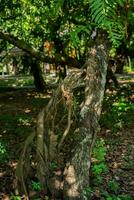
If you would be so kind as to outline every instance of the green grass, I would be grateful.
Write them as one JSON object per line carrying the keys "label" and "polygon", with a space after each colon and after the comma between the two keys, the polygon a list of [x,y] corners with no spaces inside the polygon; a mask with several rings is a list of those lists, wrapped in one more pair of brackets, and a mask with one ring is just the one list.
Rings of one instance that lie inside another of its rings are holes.
{"label": "green grass", "polygon": [[[0,80],[0,87],[19,87],[30,86],[34,86],[34,80],[33,76],[10,76],[8,77],[1,77]],[[45,82],[49,84],[50,83],[55,83],[56,79],[55,78],[50,76],[51,75],[45,75],[44,78]]]}
{"label": "green grass", "polygon": [[34,85],[33,81],[33,77],[31,76],[27,76],[23,77],[11,77],[7,78],[9,77],[3,78],[1,78],[0,81],[0,87],[17,87],[30,86]]}

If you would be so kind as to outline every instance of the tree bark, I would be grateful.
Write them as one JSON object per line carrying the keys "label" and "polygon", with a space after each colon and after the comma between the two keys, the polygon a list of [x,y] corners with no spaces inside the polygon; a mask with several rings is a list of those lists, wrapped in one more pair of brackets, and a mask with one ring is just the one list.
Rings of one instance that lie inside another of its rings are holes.
{"label": "tree bark", "polygon": [[35,60],[32,60],[31,65],[31,72],[33,75],[34,79],[34,83],[36,88],[38,92],[42,92],[45,91],[46,87],[46,85],[42,75],[42,72],[40,68],[39,62]]}
{"label": "tree bark", "polygon": [[107,63],[107,55],[106,50],[103,43],[100,42],[100,44],[91,49],[88,61],[87,61],[85,66],[86,68],[86,80],[85,95],[85,99],[81,106],[81,109],[79,119],[79,125],[76,129],[80,131],[77,136],[78,140],[76,148],[74,150],[73,156],[70,160],[66,165],[64,173],[64,195],[63,200],[87,200],[90,198],[86,194],[86,190],[89,186],[90,180],[90,173],[89,175],[91,163],[90,159],[92,147],[95,141],[96,135],[99,130],[99,126],[98,121],[101,111],[101,106],[103,98],[105,86],[106,79]]}
{"label": "tree bark", "polygon": [[[90,198],[86,193],[90,183],[90,170],[91,162],[90,160],[92,147],[95,141],[96,135],[99,130],[98,120],[101,112],[101,106],[104,94],[107,69],[107,53],[106,48],[104,45],[106,41],[102,34],[96,42],[96,44],[91,49],[88,60],[82,68],[67,75],[67,77],[60,83],[58,89],[54,92],[50,101],[44,110],[44,116],[42,120],[43,127],[44,141],[43,140],[45,154],[41,153],[40,159],[43,157],[44,165],[40,162],[41,166],[41,170],[37,169],[40,174],[39,179],[42,184],[47,187],[54,199],[62,195],[64,200],[87,200]],[[53,162],[57,164],[54,170],[50,167]],[[46,185],[43,184],[42,179],[43,174],[46,179]],[[40,136],[40,130],[35,133]],[[46,172],[46,168],[44,166],[48,166],[48,172]],[[58,138],[60,132],[63,135]],[[40,139],[37,143],[40,145]],[[46,155],[48,159],[44,159]],[[67,136],[70,137],[68,141]]]}
{"label": "tree bark", "polygon": [[116,88],[119,87],[119,84],[117,79],[114,73],[110,67],[109,66],[107,70],[106,83],[106,88],[105,86],[106,89],[109,88],[110,82],[110,80],[112,80]]}

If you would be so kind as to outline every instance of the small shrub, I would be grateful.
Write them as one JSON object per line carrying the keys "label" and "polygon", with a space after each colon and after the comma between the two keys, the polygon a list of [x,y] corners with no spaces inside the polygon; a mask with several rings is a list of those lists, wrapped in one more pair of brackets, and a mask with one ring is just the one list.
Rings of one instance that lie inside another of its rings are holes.
{"label": "small shrub", "polygon": [[22,198],[20,196],[12,195],[10,198],[10,200],[21,200]]}
{"label": "small shrub", "polygon": [[95,176],[99,175],[107,170],[107,165],[105,163],[101,162],[102,163],[96,164],[92,167],[92,172]]}
{"label": "small shrub", "polygon": [[36,181],[32,181],[32,188],[36,191],[40,191],[42,188],[41,183]]}
{"label": "small shrub", "polygon": [[105,146],[105,143],[103,139],[101,139],[97,141],[93,150],[93,156],[99,161],[101,162],[106,160],[105,159],[105,158],[107,150]]}
{"label": "small shrub", "polygon": [[103,139],[101,139],[97,141],[93,150],[93,155],[92,155],[94,159],[98,162],[94,163],[92,163],[91,170],[92,174],[92,178],[95,186],[99,186],[102,183],[103,179],[103,174],[108,172],[108,168],[105,161],[105,157],[107,152],[107,150],[105,146],[105,143]]}
{"label": "small shrub", "polygon": [[93,193],[92,189],[90,188],[92,187],[86,187],[83,191],[83,195],[87,198],[91,198],[91,197]]}
{"label": "small shrub", "polygon": [[117,193],[115,192],[119,191],[120,187],[116,180],[112,179],[114,180],[110,180],[108,183],[108,186],[111,191]]}

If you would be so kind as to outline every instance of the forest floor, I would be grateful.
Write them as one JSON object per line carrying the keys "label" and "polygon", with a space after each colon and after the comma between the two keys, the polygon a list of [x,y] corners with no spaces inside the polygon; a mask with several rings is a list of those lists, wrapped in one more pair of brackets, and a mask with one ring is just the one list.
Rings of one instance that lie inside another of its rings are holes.
{"label": "forest floor", "polygon": [[[105,97],[102,114],[100,122],[101,126],[101,131],[98,136],[97,143],[100,148],[97,152],[93,154],[92,162],[93,168],[92,172],[93,188],[91,188],[91,199],[125,200],[134,199],[134,85],[124,85],[117,91],[107,91]],[[15,171],[20,154],[24,144],[24,141],[33,130],[36,124],[36,117],[39,112],[47,103],[50,97],[50,94],[44,95],[36,93],[35,90],[29,89],[11,91],[4,91],[0,92],[0,199],[5,200],[13,199],[16,200],[20,200],[15,195],[14,186],[15,188],[16,180]],[[97,156],[105,158],[97,158]]]}

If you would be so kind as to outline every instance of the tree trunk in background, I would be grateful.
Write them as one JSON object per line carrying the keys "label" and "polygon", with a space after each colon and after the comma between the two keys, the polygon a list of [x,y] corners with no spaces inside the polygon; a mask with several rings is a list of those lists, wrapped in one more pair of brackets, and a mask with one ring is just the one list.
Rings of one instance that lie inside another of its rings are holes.
{"label": "tree trunk in background", "polygon": [[106,87],[106,89],[109,88],[110,84],[110,80],[112,80],[112,82],[113,82],[115,87],[118,87],[119,85],[118,81],[115,75],[110,67],[109,66],[107,70],[106,83],[105,89]]}
{"label": "tree trunk in background", "polygon": [[99,43],[91,49],[90,55],[88,60],[85,65],[86,73],[85,99],[81,106],[81,109],[79,117],[79,124],[77,128],[78,132],[78,142],[76,147],[74,150],[73,156],[67,164],[64,173],[63,200],[87,200],[90,198],[86,194],[86,190],[88,189],[90,181],[89,179],[90,175],[89,173],[91,164],[90,158],[91,154],[92,147],[96,138],[96,134],[99,130],[99,126],[98,121],[101,111],[101,106],[104,94],[105,84],[106,80],[107,66],[107,52],[104,46],[105,42],[98,39]]}
{"label": "tree trunk in background", "polygon": [[46,85],[42,75],[42,72],[40,68],[39,62],[36,60],[32,60],[31,65],[31,73],[33,74],[35,87],[36,87],[37,91],[41,92],[45,91],[46,87]]}
{"label": "tree trunk in background", "polygon": [[13,67],[14,75],[18,75],[18,70],[19,72],[18,66],[18,62],[16,58],[14,56],[13,58]]}
{"label": "tree trunk in background", "polygon": [[116,63],[117,68],[116,66],[116,72],[114,73],[122,74],[123,73],[123,69],[125,64],[125,59],[126,59],[128,55],[128,51],[126,47],[126,44],[123,43],[117,50]]}

